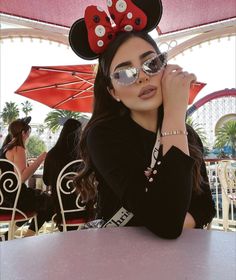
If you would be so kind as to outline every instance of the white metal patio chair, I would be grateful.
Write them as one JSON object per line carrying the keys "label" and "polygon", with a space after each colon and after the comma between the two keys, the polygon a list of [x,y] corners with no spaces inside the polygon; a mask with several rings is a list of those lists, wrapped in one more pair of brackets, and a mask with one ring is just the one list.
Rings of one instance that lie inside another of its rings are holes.
{"label": "white metal patio chair", "polygon": [[219,163],[218,168],[218,174],[221,185],[222,191],[222,198],[223,218],[223,226],[224,230],[227,230],[229,226],[229,216],[228,218],[229,212],[229,207],[232,202],[236,207],[236,161],[234,160],[223,160]]}
{"label": "white metal patio chair", "polygon": [[[34,219],[35,225],[36,234],[38,233],[37,222],[37,214],[34,212],[24,212],[18,209],[17,206],[22,184],[21,175],[16,165],[10,161],[6,159],[0,159],[0,224],[8,224],[8,240],[14,239],[15,226],[16,222],[28,221],[29,220]],[[6,204],[7,197],[11,197],[12,204],[13,206],[11,207]],[[12,171],[5,171],[4,165],[8,165]],[[2,235],[2,239],[5,240],[5,235]]]}
{"label": "white metal patio chair", "polygon": [[[76,169],[72,168],[79,165],[83,160],[75,160],[68,163],[60,172],[58,176],[56,185],[59,204],[61,217],[61,221],[60,225],[62,226],[63,232],[68,230],[68,227],[78,227],[79,230],[87,221],[85,217],[85,211],[86,211],[85,207],[81,202],[80,194],[76,194],[76,189],[73,185],[73,179],[76,174],[77,176],[77,171],[70,171]],[[68,207],[66,201],[70,200],[70,206],[72,201],[73,201],[74,208]],[[73,217],[70,217],[72,213]],[[77,219],[76,215],[79,216]],[[53,218],[55,218],[55,214]]]}

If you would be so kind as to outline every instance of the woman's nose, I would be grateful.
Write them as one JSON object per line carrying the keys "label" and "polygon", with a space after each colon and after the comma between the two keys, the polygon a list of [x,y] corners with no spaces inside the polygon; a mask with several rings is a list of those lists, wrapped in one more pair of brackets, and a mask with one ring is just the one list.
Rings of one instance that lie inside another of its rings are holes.
{"label": "woman's nose", "polygon": [[149,80],[149,76],[141,70],[140,71],[139,76],[137,80],[137,83],[140,84],[144,82],[150,81]]}

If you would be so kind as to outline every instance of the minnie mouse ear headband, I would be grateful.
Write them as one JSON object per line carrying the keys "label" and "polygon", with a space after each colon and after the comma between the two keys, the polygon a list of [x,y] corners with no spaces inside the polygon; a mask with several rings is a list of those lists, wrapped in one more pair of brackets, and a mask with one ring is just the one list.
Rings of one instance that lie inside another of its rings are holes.
{"label": "minnie mouse ear headband", "polygon": [[29,124],[31,120],[31,116],[26,117],[17,119],[14,121],[12,122],[22,122],[28,125]]}
{"label": "minnie mouse ear headband", "polygon": [[[17,119],[11,122],[8,128],[9,133],[12,134],[9,132],[13,130],[14,132],[15,128],[13,127],[17,127],[16,130],[21,129],[23,125],[25,127],[24,125],[26,124],[27,125],[30,123],[31,119],[31,118],[29,115],[28,117],[22,118]],[[16,125],[19,124],[21,125]]]}
{"label": "minnie mouse ear headband", "polygon": [[[149,32],[157,26],[162,16],[162,5],[161,0],[107,0],[109,15],[99,7],[92,5],[86,8],[84,17],[76,21],[72,26],[69,33],[69,42],[71,47],[76,54],[83,59],[90,60],[98,58],[100,54],[104,52],[110,42],[114,40],[117,34],[121,32],[142,31]],[[115,23],[111,24],[111,19]]]}
{"label": "minnie mouse ear headband", "polygon": [[29,116],[21,119],[20,118],[21,121],[27,124],[29,124],[31,120],[31,117]]}

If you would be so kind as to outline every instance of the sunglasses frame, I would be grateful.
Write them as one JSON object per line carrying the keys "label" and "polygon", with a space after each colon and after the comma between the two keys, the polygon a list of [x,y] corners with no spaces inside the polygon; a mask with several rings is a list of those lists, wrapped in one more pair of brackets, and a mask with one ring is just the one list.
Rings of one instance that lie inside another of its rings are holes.
{"label": "sunglasses frame", "polygon": [[[167,52],[163,52],[161,53],[156,55],[150,58],[143,62],[141,66],[139,67],[130,67],[126,68],[113,72],[110,76],[111,79],[116,81],[116,83],[124,86],[128,86],[136,82],[139,77],[140,73],[140,70],[144,70],[142,71],[149,76],[153,76],[158,74],[167,64]],[[117,79],[115,79],[114,75],[121,72],[128,70],[130,69],[135,69],[137,73],[135,78],[132,82],[126,83],[121,82]],[[164,60],[162,65],[158,71],[154,73],[149,73],[145,71],[144,66],[147,63],[151,61],[156,58],[160,57],[162,55],[164,56]]]}

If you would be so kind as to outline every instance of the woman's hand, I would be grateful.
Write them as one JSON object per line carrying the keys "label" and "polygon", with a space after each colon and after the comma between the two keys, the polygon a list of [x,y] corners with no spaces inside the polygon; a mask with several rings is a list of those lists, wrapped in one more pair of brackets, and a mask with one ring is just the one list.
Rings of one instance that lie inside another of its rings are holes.
{"label": "woman's hand", "polygon": [[[166,131],[179,130],[185,131],[186,129],[185,118],[188,102],[191,82],[196,81],[196,76],[187,72],[183,72],[181,67],[177,65],[167,65],[164,71],[161,82],[162,88],[162,92],[164,111],[164,116],[162,126],[162,131]],[[181,150],[186,154],[189,155],[188,141],[186,135],[173,135],[170,137],[162,137],[161,141],[163,145],[163,156],[173,145]]]}
{"label": "woman's hand", "polygon": [[165,114],[171,114],[172,116],[179,117],[177,116],[185,117],[186,112],[188,103],[191,82],[196,81],[196,77],[194,74],[183,71],[181,67],[177,65],[173,65],[169,64],[165,69],[163,74],[161,83],[162,85],[163,105]]}
{"label": "woman's hand", "polygon": [[37,160],[39,163],[40,164],[45,160],[47,153],[48,152],[44,152],[38,156]]}
{"label": "woman's hand", "polygon": [[192,215],[191,214],[187,212],[185,218],[183,228],[195,228],[196,224],[194,219]]}

